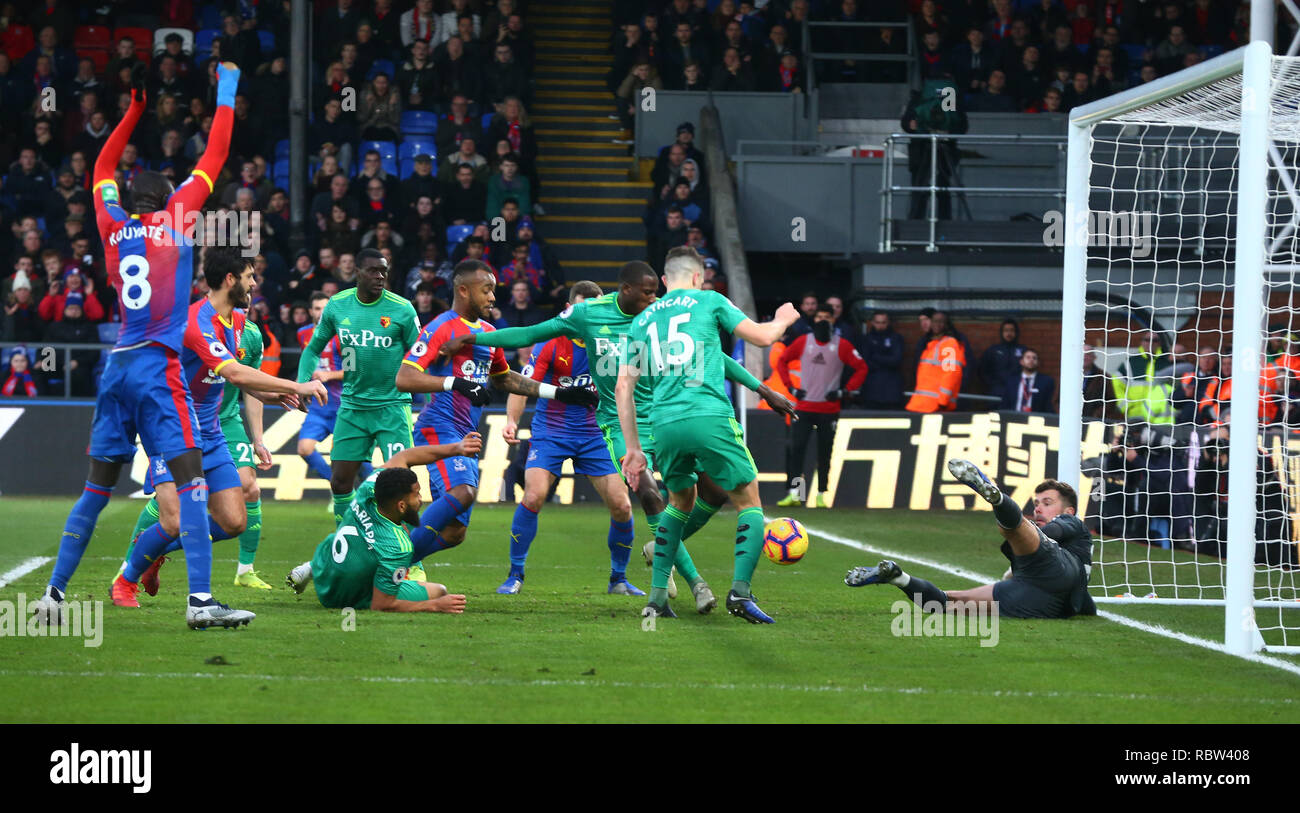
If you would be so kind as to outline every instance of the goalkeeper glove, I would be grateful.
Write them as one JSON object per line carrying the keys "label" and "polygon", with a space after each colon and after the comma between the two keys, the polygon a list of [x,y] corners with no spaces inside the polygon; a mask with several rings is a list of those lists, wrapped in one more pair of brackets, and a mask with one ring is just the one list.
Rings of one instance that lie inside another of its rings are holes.
{"label": "goalkeeper glove", "polygon": [[145,89],[147,74],[147,70],[143,62],[137,62],[132,69],[131,75],[130,86],[133,93],[133,97],[143,101],[145,97]]}

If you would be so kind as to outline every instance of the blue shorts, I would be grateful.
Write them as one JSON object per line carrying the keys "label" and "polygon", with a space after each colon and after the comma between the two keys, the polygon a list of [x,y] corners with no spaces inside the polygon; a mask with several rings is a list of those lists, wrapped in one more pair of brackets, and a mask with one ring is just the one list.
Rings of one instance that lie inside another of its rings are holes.
{"label": "blue shorts", "polygon": [[564,459],[572,459],[575,474],[593,476],[618,474],[603,438],[596,433],[587,438],[562,438],[532,437],[524,469],[542,468],[554,475],[561,476]]}
{"label": "blue shorts", "polygon": [[110,353],[99,386],[88,452],[90,458],[128,464],[135,455],[137,435],[147,455],[172,460],[187,450],[199,448],[201,439],[197,417],[177,353],[157,343],[134,349]]}
{"label": "blue shorts", "polygon": [[[209,494],[232,488],[241,488],[239,476],[224,436],[218,436],[216,441],[204,443],[202,466]],[[143,491],[147,494],[154,493],[158,484],[175,481],[163,457],[151,457]]]}
{"label": "blue shorts", "polygon": [[[479,460],[473,457],[457,456],[442,459],[428,466],[431,495],[431,501],[437,500],[456,486],[467,485],[477,489],[479,482]],[[414,446],[438,445],[459,442],[464,436],[452,430],[439,430],[432,427],[416,427],[413,433]],[[469,525],[473,508],[472,504],[454,518],[465,527]]]}
{"label": "blue shorts", "polygon": [[320,408],[313,406],[307,413],[299,432],[299,439],[310,439],[318,442],[322,441],[333,432],[338,411],[337,406],[333,408],[324,407]]}

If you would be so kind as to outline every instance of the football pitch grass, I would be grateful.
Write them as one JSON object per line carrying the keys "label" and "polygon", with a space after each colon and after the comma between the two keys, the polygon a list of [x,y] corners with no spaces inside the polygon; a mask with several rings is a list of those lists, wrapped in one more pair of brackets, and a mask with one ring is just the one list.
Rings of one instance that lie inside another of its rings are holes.
{"label": "football pitch grass", "polygon": [[[428,577],[470,597],[465,615],[356,613],[351,625],[342,612],[320,608],[311,589],[299,597],[282,585],[289,568],[308,559],[333,524],[322,502],[266,503],[258,569],[277,588],[269,593],[232,587],[236,542],[216,542],[213,581],[216,597],[259,614],[248,629],[194,632],[184,626],[185,567],[178,557],[162,568],[162,591],[136,611],[113,608],[106,594],[141,502],[116,498],[106,510],[67,597],[105,601],[101,646],[85,647],[83,638],[0,637],[0,721],[9,722],[1098,722],[1297,722],[1299,675],[1270,664],[1240,659],[1103,618],[1044,621],[1001,619],[996,646],[981,646],[978,637],[895,637],[891,630],[901,592],[889,586],[848,589],[841,581],[848,567],[874,563],[881,555],[832,542],[829,535],[901,554],[903,568],[950,590],[975,585],[974,576],[998,576],[1005,568],[990,514],[836,510],[789,512],[812,528],[812,547],[803,561],[783,568],[761,560],[753,589],[776,626],[753,626],[724,614],[696,615],[687,589],[673,604],[680,617],[644,632],[639,615],[644,599],[606,595],[608,516],[598,506],[546,506],[521,595],[500,597],[493,592],[506,575],[511,506],[478,506],[466,544],[428,560]],[[34,557],[53,557],[70,500],[2,498],[0,507],[0,574],[26,569]],[[735,513],[726,508],[688,546],[721,600],[730,583]],[[1211,642],[1223,640],[1222,609],[1149,606],[1104,610]],[[0,601],[36,600],[52,570],[52,560],[0,587]],[[632,582],[648,590],[650,578],[637,550],[628,572]],[[640,523],[637,548],[648,537]]]}

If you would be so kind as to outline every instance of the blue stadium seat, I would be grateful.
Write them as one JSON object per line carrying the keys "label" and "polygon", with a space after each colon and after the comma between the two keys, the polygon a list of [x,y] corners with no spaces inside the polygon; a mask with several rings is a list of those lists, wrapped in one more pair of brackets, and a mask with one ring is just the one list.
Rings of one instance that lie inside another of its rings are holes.
{"label": "blue stadium seat", "polygon": [[397,146],[394,142],[386,141],[375,141],[362,141],[359,145],[357,153],[359,159],[363,159],[366,153],[372,149],[378,151],[382,159],[387,158],[397,159],[398,155]]}
{"label": "blue stadium seat", "polygon": [[119,322],[105,322],[97,325],[98,339],[101,343],[116,343],[119,335],[121,326]]}
{"label": "blue stadium seat", "polygon": [[222,34],[219,28],[205,28],[196,32],[195,37],[195,47],[197,51],[211,51],[213,41]]}
{"label": "blue stadium seat", "polygon": [[494,111],[482,114],[481,119],[481,126],[485,134],[489,127],[492,119],[495,115]]}
{"label": "blue stadium seat", "polygon": [[397,157],[402,160],[412,159],[416,156],[425,152],[436,159],[437,153],[436,143],[432,139],[418,138],[409,138],[401,144],[398,149]]}
{"label": "blue stadium seat", "polygon": [[275,50],[275,37],[273,32],[265,30],[257,30],[258,37],[261,51],[263,55],[269,54]]}
{"label": "blue stadium seat", "polygon": [[401,159],[399,166],[399,178],[404,180],[414,174],[414,159]]}
{"label": "blue stadium seat", "polygon": [[447,227],[447,255],[450,256],[454,247],[474,232],[474,225],[464,224],[466,225],[455,225]]}
{"label": "blue stadium seat", "polygon": [[1137,64],[1140,68],[1145,53],[1147,49],[1144,45],[1138,44],[1124,44],[1123,47],[1130,61]]}
{"label": "blue stadium seat", "polygon": [[46,222],[44,217],[37,217],[36,219],[38,231],[44,236],[49,237],[46,227]]}
{"label": "blue stadium seat", "polygon": [[276,160],[283,159],[287,159],[290,155],[290,141],[287,139],[282,139],[276,143],[274,156]]}
{"label": "blue stadium seat", "polygon": [[381,165],[386,173],[396,176],[399,174],[399,163],[395,157],[383,156],[381,159]]}
{"label": "blue stadium seat", "polygon": [[380,73],[385,73],[391,82],[395,77],[395,67],[393,61],[384,59],[375,59],[370,68],[365,79],[371,80]]}
{"label": "blue stadium seat", "polygon": [[415,135],[423,135],[432,136],[436,134],[437,128],[437,115],[427,111],[405,111],[401,117],[401,128],[404,136]]}
{"label": "blue stadium seat", "polygon": [[1202,49],[1205,59],[1210,59],[1221,55],[1225,50],[1222,45],[1212,44],[1203,47]]}
{"label": "blue stadium seat", "polygon": [[202,66],[211,56],[211,48],[206,48],[204,49],[196,49],[195,54],[195,62],[196,66]]}
{"label": "blue stadium seat", "polygon": [[290,166],[288,158],[284,158],[275,160],[272,170],[272,179],[274,184],[282,187],[289,177],[290,173]]}
{"label": "blue stadium seat", "polygon": [[197,21],[200,29],[206,29],[208,28],[219,29],[222,23],[222,9],[219,3],[204,5],[198,10]]}

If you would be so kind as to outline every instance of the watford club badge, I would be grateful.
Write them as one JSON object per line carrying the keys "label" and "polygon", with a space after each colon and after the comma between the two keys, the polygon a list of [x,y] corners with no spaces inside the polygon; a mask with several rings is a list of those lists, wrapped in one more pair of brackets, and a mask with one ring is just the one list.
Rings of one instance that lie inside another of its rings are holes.
{"label": "watford club badge", "polygon": [[239,361],[243,361],[246,356],[246,349],[242,347],[239,347],[236,352],[236,356]]}
{"label": "watford club badge", "polygon": [[380,323],[381,327],[386,328],[391,324],[391,318],[387,316],[380,316]]}

